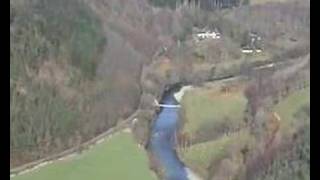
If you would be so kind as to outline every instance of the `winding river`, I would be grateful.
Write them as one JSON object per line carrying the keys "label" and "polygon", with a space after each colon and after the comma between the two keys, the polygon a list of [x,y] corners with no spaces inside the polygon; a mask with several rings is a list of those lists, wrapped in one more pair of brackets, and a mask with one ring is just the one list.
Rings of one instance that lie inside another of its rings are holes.
{"label": "winding river", "polygon": [[[157,115],[154,123],[152,127],[152,132],[151,137],[149,143],[151,147],[151,151],[164,170],[164,176],[165,180],[199,180],[200,178],[189,169],[184,164],[178,157],[175,148],[177,143],[176,142],[175,135],[178,130],[179,126],[179,114],[178,116],[179,109],[170,107],[162,107]],[[180,100],[183,94],[183,87],[180,92],[181,87],[174,87],[165,93],[160,103],[161,104],[171,105],[175,105],[179,104],[175,98],[174,94],[180,91],[176,97]],[[260,65],[256,65],[254,68],[258,70],[264,68],[268,69],[273,68],[277,63],[272,62],[270,63],[265,63]],[[238,76],[231,75],[230,76],[218,78],[211,80],[212,81],[233,79]],[[183,86],[187,89],[191,87]]]}
{"label": "winding river", "polygon": [[[176,145],[175,134],[177,132],[179,125],[178,108],[162,107],[156,118],[155,122],[152,128],[152,134],[150,140],[151,150],[156,158],[160,163],[161,166],[164,170],[164,175],[166,180],[188,180],[188,170],[178,157],[175,148]],[[165,93],[163,98],[160,104],[164,104],[177,105],[178,103],[174,97],[174,93],[178,91],[181,88],[174,88],[169,91]]]}

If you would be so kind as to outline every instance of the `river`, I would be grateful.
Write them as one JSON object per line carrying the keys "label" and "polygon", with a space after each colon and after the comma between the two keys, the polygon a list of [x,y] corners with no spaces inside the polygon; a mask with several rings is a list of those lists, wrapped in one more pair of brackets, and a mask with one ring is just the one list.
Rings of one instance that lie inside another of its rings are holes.
{"label": "river", "polygon": [[[162,107],[157,115],[154,123],[152,127],[152,132],[151,136],[150,141],[151,150],[154,156],[160,164],[160,165],[164,170],[164,175],[166,180],[201,180],[197,175],[184,165],[178,157],[175,148],[177,143],[175,137],[179,127],[179,108]],[[160,103],[160,104],[173,105],[177,105],[179,104],[175,97],[179,100],[182,98],[184,91],[191,88],[191,86],[184,86],[183,88],[177,87],[172,88],[164,94]],[[256,70],[263,69],[271,69],[275,67],[279,63],[273,62],[269,63],[265,63],[255,66]],[[209,81],[219,81],[228,80],[236,78],[239,78],[240,75],[231,75],[229,76],[212,79]]]}
{"label": "river", "polygon": [[[175,135],[178,130],[179,126],[179,116],[178,114],[179,108],[174,108],[162,107],[157,115],[154,123],[152,129],[152,134],[150,140],[151,150],[156,159],[160,162],[160,166],[164,169],[164,175],[166,180],[189,180],[192,173],[180,160],[177,155],[175,148],[177,143],[176,140]],[[174,93],[178,92],[180,88],[173,88],[164,94],[161,104],[177,105],[178,103],[174,96]]]}

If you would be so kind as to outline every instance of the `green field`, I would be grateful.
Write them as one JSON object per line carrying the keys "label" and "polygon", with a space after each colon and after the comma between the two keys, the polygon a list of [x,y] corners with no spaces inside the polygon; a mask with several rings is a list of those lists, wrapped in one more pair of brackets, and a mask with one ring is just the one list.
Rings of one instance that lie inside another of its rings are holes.
{"label": "green field", "polygon": [[249,145],[254,143],[254,139],[246,129],[241,131],[237,132],[228,136],[223,136],[219,139],[207,142],[194,145],[184,151],[181,151],[180,155],[183,161],[184,162],[201,176],[206,177],[208,176],[208,169],[211,163],[218,165],[221,160],[227,158],[231,155],[233,151],[239,151],[245,145]]}
{"label": "green field", "polygon": [[[254,139],[249,135],[248,131],[244,129],[238,132],[230,134],[229,136],[223,135],[224,133],[219,130],[227,127],[228,128],[235,128],[243,124],[244,113],[247,101],[243,94],[243,85],[236,86],[227,94],[221,92],[221,83],[216,84],[207,88],[198,88],[187,92],[182,100],[182,105],[185,111],[185,125],[184,123],[183,131],[194,137],[199,138],[199,137],[209,135],[204,142],[198,143],[186,149],[179,150],[179,154],[183,162],[184,162],[199,175],[205,178],[208,178],[208,169],[211,163],[218,165],[221,160],[226,158],[232,154],[230,151],[231,149],[235,150],[240,148],[247,144],[250,144]],[[210,136],[215,133],[217,135]]]}
{"label": "green field", "polygon": [[156,179],[155,175],[149,169],[147,156],[145,152],[138,148],[137,144],[130,133],[118,133],[108,140],[107,140],[82,154],[66,160],[59,161],[29,173],[28,173],[11,178],[13,180],[91,180],[130,180],[134,179],[141,180],[151,180]]}
{"label": "green field", "polygon": [[182,101],[182,105],[185,110],[185,118],[186,122],[183,130],[188,133],[193,133],[198,130],[202,126],[209,124],[214,125],[223,123],[227,123],[231,126],[235,127],[241,124],[243,119],[246,102],[246,99],[243,94],[241,90],[230,93],[232,94],[225,95],[219,92],[219,89],[215,88],[211,89],[197,89],[187,92],[183,97]]}

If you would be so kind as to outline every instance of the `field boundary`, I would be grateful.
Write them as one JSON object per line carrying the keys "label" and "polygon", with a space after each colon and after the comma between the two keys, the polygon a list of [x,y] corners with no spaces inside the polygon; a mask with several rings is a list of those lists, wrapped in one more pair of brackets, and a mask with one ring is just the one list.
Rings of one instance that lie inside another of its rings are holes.
{"label": "field boundary", "polygon": [[32,169],[38,167],[36,166],[40,167],[41,164],[48,164],[49,161],[55,161],[61,158],[63,158],[73,154],[74,153],[79,152],[83,149],[88,149],[92,144],[93,146],[99,144],[99,141],[104,139],[104,138],[117,132],[121,129],[125,128],[134,118],[139,113],[139,109],[138,109],[133,113],[125,120],[121,122],[115,126],[109,129],[97,136],[85,142],[78,146],[68,149],[56,154],[31,162],[25,164],[14,168],[10,169],[10,177],[13,176],[18,175],[26,171],[28,171]]}

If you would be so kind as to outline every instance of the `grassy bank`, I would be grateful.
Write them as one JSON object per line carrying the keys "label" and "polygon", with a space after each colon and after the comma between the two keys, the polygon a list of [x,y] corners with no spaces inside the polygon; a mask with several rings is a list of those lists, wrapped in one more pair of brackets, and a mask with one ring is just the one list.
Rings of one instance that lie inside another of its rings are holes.
{"label": "grassy bank", "polygon": [[147,156],[144,150],[139,149],[131,134],[123,132],[122,133],[118,133],[91,149],[84,153],[69,159],[62,160],[36,170],[32,172],[11,178],[13,180],[54,180],[58,179],[63,180],[70,180],[75,179],[80,180],[97,179],[95,180],[112,179],[118,179],[125,180],[136,179],[147,180],[156,179],[156,178],[149,169]]}
{"label": "grassy bank", "polygon": [[185,96],[183,96],[182,103],[185,113],[185,122],[183,131],[187,133],[198,135],[195,133],[201,134],[201,130],[206,131],[210,129],[204,129],[210,127],[229,127],[235,128],[241,125],[243,121],[244,111],[246,100],[243,95],[241,86],[235,87],[229,92],[222,92],[222,86],[216,86],[205,89],[201,89],[201,88],[186,92]]}
{"label": "grassy bank", "polygon": [[[217,169],[221,161],[227,158],[231,158],[233,151],[240,151],[240,149],[253,143],[253,139],[246,129],[227,135],[230,132],[243,125],[244,112],[246,103],[246,99],[243,95],[243,83],[223,83],[209,84],[203,88],[197,88],[191,91],[188,91],[183,97],[182,104],[185,113],[183,117],[185,121],[183,132],[187,133],[193,140],[194,145],[184,149],[181,149],[179,154],[181,158],[187,165],[189,167],[201,175],[201,176],[206,178],[210,176],[208,169]],[[241,155],[237,155],[241,160]],[[227,87],[226,91],[223,89]]]}
{"label": "grassy bank", "polygon": [[[188,167],[194,170],[198,173],[203,177],[209,177],[209,173],[208,169],[212,169],[216,170],[223,159],[232,158],[234,151],[240,151],[245,145],[250,146],[254,143],[254,139],[247,130],[243,130],[229,135],[227,136],[225,135],[215,140],[197,144],[190,147],[185,150],[181,150],[180,154],[182,161],[186,163]],[[238,153],[238,157],[241,163],[241,157]],[[233,167],[228,167],[231,168]]]}
{"label": "grassy bank", "polygon": [[[220,93],[221,85],[197,89],[187,92],[183,99],[183,106],[185,109],[185,123],[183,131],[189,133],[189,137],[196,137],[196,140],[200,140],[200,143],[196,143],[188,147],[179,149],[179,155],[185,164],[203,177],[213,177],[217,178],[236,177],[245,172],[246,166],[243,161],[246,157],[245,152],[253,152],[259,149],[261,144],[253,134],[249,133],[248,128],[243,128],[239,131],[229,134],[222,130],[223,128],[227,129],[236,125],[242,124],[246,103],[246,101],[242,94],[242,88],[236,88],[230,91],[229,95]],[[310,106],[310,87],[292,92],[272,108],[280,117],[280,128],[278,132],[279,137],[283,140],[290,138],[295,134],[300,139],[305,137],[300,132],[302,127],[307,134],[310,118],[307,114],[307,110]],[[271,169],[261,169],[269,173],[267,177],[272,177],[280,173],[278,169],[282,169],[286,176],[290,176],[290,173],[300,177],[308,177],[308,168],[306,164],[308,153],[308,142],[301,141],[293,145],[293,150],[282,152],[289,156],[296,157],[292,160],[285,158],[280,158],[270,165]],[[284,162],[291,165],[293,161],[295,163],[303,164],[303,170],[296,169],[296,164],[293,168],[285,167],[281,167],[279,163]],[[303,159],[299,158],[297,153],[303,154]]]}

